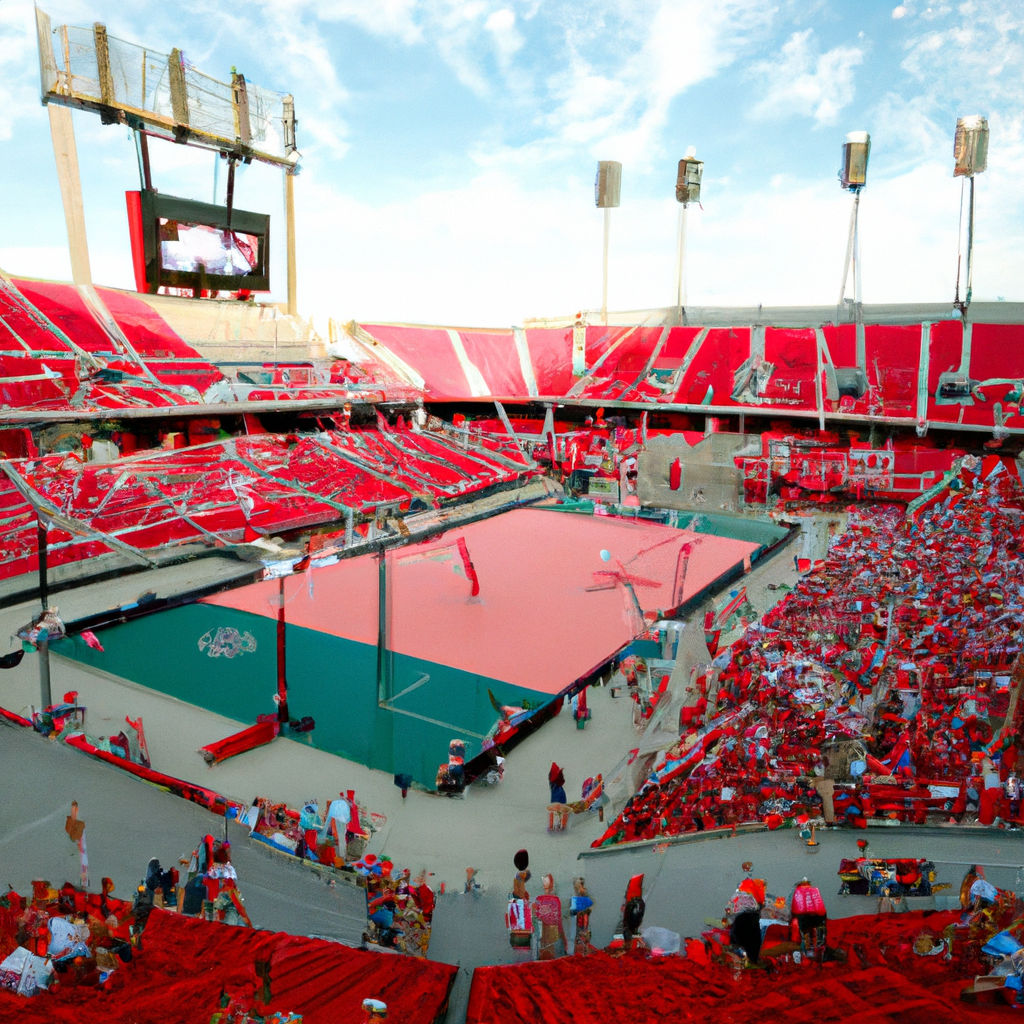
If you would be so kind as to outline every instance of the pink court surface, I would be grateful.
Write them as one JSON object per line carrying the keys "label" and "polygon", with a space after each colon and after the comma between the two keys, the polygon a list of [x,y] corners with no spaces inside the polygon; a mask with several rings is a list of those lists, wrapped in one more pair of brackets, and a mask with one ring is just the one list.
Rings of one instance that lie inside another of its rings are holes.
{"label": "pink court surface", "polygon": [[[754,543],[603,516],[590,516],[539,509],[521,509],[450,531],[429,541],[387,552],[387,644],[388,650],[553,695],[595,670],[645,629],[640,613],[673,608],[703,589],[758,549]],[[286,619],[289,624],[367,644],[378,643],[379,557],[366,554],[285,578]],[[209,603],[268,617],[277,617],[279,580],[269,580],[205,599]],[[475,574],[480,593],[473,596]]]}

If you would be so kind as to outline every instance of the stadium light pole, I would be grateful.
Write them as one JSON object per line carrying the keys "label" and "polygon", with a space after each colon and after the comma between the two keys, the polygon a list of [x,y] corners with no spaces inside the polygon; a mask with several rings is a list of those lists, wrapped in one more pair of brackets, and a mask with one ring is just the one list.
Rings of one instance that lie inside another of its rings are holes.
{"label": "stadium light pole", "polygon": [[960,268],[961,258],[959,244],[963,231],[963,194],[961,196],[960,229],[958,233],[958,262],[955,303],[964,315],[972,299],[973,252],[975,204],[975,176],[987,169],[987,156],[989,137],[989,129],[987,119],[979,115],[971,115],[957,119],[954,143],[954,176],[968,179],[969,183],[966,271],[965,276],[966,289],[964,302],[960,303]]}
{"label": "stadium light pole", "polygon": [[616,161],[599,161],[595,186],[595,205],[604,212],[602,291],[602,323],[607,326],[608,292],[608,268],[611,209],[620,206],[621,176],[622,164]]}
{"label": "stadium light pole", "polygon": [[840,292],[837,305],[841,311],[844,304],[852,263],[854,295],[854,316],[856,325],[856,364],[861,369],[866,369],[866,344],[864,338],[862,311],[862,272],[859,231],[859,205],[861,192],[866,184],[868,163],[870,151],[870,136],[867,132],[859,131],[848,134],[842,150],[842,163],[839,174],[841,188],[853,194],[849,233]]}
{"label": "stadium light pole", "polygon": [[677,228],[676,277],[676,305],[679,311],[679,322],[682,323],[683,311],[686,300],[684,269],[685,243],[688,205],[693,201],[699,204],[703,167],[703,162],[696,159],[696,149],[691,146],[678,164],[675,196],[680,205]]}

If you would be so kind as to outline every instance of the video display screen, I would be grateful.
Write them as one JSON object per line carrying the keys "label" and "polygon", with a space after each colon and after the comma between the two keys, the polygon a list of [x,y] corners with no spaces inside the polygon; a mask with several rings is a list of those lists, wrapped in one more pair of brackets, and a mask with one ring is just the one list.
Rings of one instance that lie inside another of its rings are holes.
{"label": "video display screen", "polygon": [[202,267],[209,274],[239,276],[251,274],[258,264],[259,236],[228,230],[221,230],[205,224],[194,224],[159,218],[160,264],[163,270],[181,272],[199,272]]}
{"label": "video display screen", "polygon": [[137,288],[153,293],[162,288],[191,290],[197,295],[215,295],[220,292],[246,292],[269,291],[269,215],[186,200],[149,191],[127,193],[130,232]]}

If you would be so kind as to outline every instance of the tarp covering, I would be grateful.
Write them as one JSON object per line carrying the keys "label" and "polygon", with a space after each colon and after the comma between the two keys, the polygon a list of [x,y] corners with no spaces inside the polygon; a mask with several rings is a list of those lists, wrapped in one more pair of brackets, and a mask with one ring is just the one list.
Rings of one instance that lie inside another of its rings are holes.
{"label": "tarp covering", "polygon": [[[148,376],[144,363],[107,332],[86,305],[83,295],[73,286],[18,281],[23,290],[0,277],[0,397],[7,408],[41,410],[86,410],[175,406],[198,400],[197,390],[188,397],[163,384],[159,378]],[[174,385],[206,383],[222,375],[179,339],[182,361],[192,374],[174,379]]]}
{"label": "tarp covering", "polygon": [[[1024,373],[1024,324],[999,322],[964,323],[946,318],[936,322],[868,323],[858,344],[858,326],[821,320],[816,326],[750,326],[758,318],[744,319],[742,309],[731,324],[666,326],[638,323],[603,326],[585,324],[486,332],[384,324],[364,324],[362,329],[422,376],[428,398],[439,400],[494,398],[513,401],[534,398],[679,407],[705,413],[759,410],[767,415],[868,420],[873,418],[918,425],[1024,429],[1018,406]],[[848,386],[859,363],[863,389]],[[950,389],[948,374],[963,378],[964,387]]]}
{"label": "tarp covering", "polygon": [[731,968],[675,956],[649,959],[640,953],[615,958],[603,953],[520,965],[477,968],[474,972],[466,1024],[607,1024],[653,1024],[670,1021],[713,1021],[717,1024],[761,1024],[769,1020],[797,1024],[933,1024],[954,1020],[964,1024],[989,1024],[1000,1017],[1000,1007],[973,1007],[960,1001],[959,994],[975,972],[977,964],[915,954],[910,945],[923,930],[940,938],[945,928],[960,916],[956,913],[913,912],[896,915],[862,916],[829,921],[829,947],[842,949],[845,962],[795,964],[780,962],[776,971],[748,970],[736,974]]}
{"label": "tarp covering", "polygon": [[176,386],[188,385],[200,392],[222,377],[222,373],[182,339],[141,299],[128,293],[99,288],[95,291],[134,351],[124,350],[103,328],[91,311],[81,293],[71,284],[21,280],[15,283],[22,295],[59,327],[79,346],[104,360],[108,367],[145,378],[147,368],[162,383]]}
{"label": "tarp covering", "polygon": [[230,380],[190,345],[141,297],[109,289],[21,279],[12,281],[0,276],[0,403],[5,409],[40,412],[111,412],[254,401],[329,400],[340,406],[346,401],[410,400],[420,393],[368,352],[367,365],[360,370],[342,360],[319,373],[309,363],[291,373],[259,373],[259,381]]}
{"label": "tarp covering", "polygon": [[208,1021],[219,1010],[222,993],[251,1000],[266,990],[257,972],[257,962],[269,963],[269,1010],[302,1013],[304,1024],[363,1024],[362,999],[377,998],[388,1004],[389,1018],[407,1024],[432,1024],[446,1007],[449,988],[458,968],[415,958],[366,952],[328,941],[208,923],[154,908],[145,929],[141,954],[117,970],[103,989],[63,985],[56,990],[27,999],[0,989],[0,1019],[29,1024],[193,1024]]}
{"label": "tarp covering", "polygon": [[265,720],[218,741],[206,745],[199,750],[209,765],[216,764],[259,746],[270,743],[279,733],[280,727],[277,721]]}
{"label": "tarp covering", "polygon": [[0,545],[0,579],[37,568],[37,511],[51,521],[49,564],[74,561],[108,551],[117,543],[141,551],[197,542],[218,545],[250,541],[259,536],[343,520],[349,512],[358,520],[375,515],[379,505],[402,511],[456,501],[533,473],[517,448],[504,455],[480,445],[463,446],[444,433],[367,429],[298,435],[262,434],[217,441],[169,451],[149,451],[108,463],[83,463],[75,454],[61,453],[5,463],[7,476],[0,475],[0,506],[6,527]]}

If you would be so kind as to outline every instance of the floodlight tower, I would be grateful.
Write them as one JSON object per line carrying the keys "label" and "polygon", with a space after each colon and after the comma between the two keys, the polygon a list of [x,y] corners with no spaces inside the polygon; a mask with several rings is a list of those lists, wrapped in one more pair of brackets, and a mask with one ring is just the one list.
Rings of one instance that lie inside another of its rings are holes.
{"label": "floodlight tower", "polygon": [[859,323],[861,312],[861,267],[859,229],[859,204],[861,191],[865,187],[870,147],[870,135],[866,132],[853,132],[848,134],[843,149],[842,165],[839,174],[841,187],[853,194],[853,205],[851,215],[849,235],[838,305],[843,306],[852,261],[856,316]]}
{"label": "floodlight tower", "polygon": [[607,326],[608,290],[608,263],[610,224],[610,210],[620,205],[621,176],[622,164],[616,161],[599,161],[595,185],[595,198],[596,206],[604,211],[603,262],[602,322]]}
{"label": "floodlight tower", "polygon": [[960,227],[958,234],[958,264],[955,303],[964,315],[972,299],[973,249],[975,204],[975,176],[986,170],[989,130],[987,119],[979,115],[971,115],[957,119],[954,146],[954,176],[968,179],[970,183],[968,209],[966,282],[966,294],[964,302],[960,302],[960,258],[959,243],[963,230],[963,193],[961,197]]}
{"label": "floodlight tower", "polygon": [[861,192],[866,185],[867,169],[870,150],[870,135],[866,132],[853,132],[848,134],[843,148],[842,163],[839,174],[841,188],[854,194],[848,241],[838,305],[841,312],[845,299],[846,289],[852,262],[854,291],[855,347],[856,366],[866,372],[866,346],[862,312],[861,267],[859,228],[859,205]]}
{"label": "floodlight tower", "polygon": [[678,216],[676,274],[677,291],[676,304],[679,309],[680,324],[682,321],[682,313],[686,297],[684,275],[684,253],[688,203],[694,202],[699,203],[703,166],[703,162],[696,159],[696,150],[692,146],[687,149],[686,154],[678,163],[677,177],[675,193],[677,202],[681,204]]}

